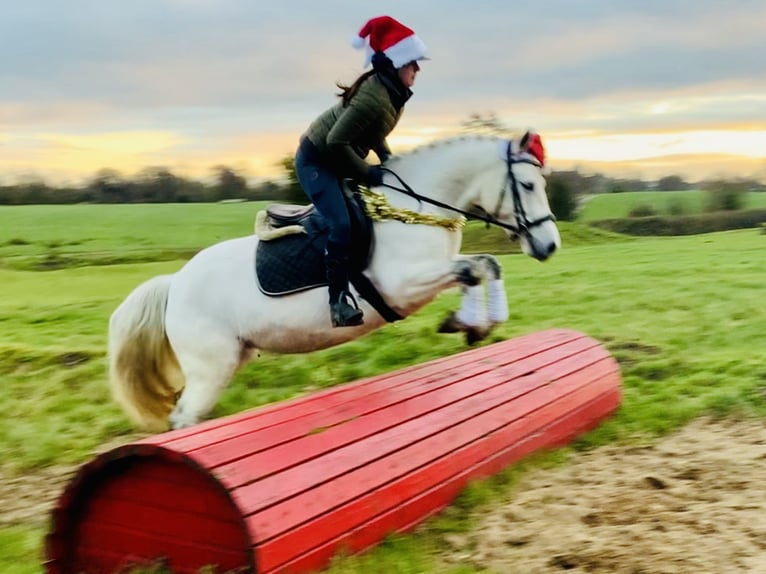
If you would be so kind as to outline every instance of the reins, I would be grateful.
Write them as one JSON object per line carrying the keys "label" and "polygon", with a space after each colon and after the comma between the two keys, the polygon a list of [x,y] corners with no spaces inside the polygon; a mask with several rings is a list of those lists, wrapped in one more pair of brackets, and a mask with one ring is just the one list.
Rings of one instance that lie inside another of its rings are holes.
{"label": "reins", "polygon": [[[474,213],[463,210],[435,199],[423,196],[414,191],[396,172],[388,168],[382,167],[381,170],[394,176],[401,186],[401,188],[390,184],[383,183],[382,186],[409,196],[423,203],[427,203],[447,210],[455,212],[469,219],[477,219],[486,220],[486,219]],[[500,222],[502,226],[507,225]]]}
{"label": "reins", "polygon": [[[509,231],[515,238],[522,234],[528,234],[531,228],[538,226],[547,221],[556,221],[552,213],[532,221],[528,219],[522,203],[517,181],[512,169],[513,163],[528,163],[539,167],[538,163],[529,159],[517,159],[513,157],[511,150],[511,142],[508,142],[506,157],[507,172],[509,185],[504,185],[500,192],[495,213],[490,213],[483,209],[485,215],[467,211],[448,204],[419,194],[413,189],[394,171],[383,166],[381,170],[394,176],[401,187],[394,185],[383,183],[382,186],[409,196],[420,202],[425,203],[460,214],[468,219],[484,221],[487,225],[495,225]],[[507,187],[511,190],[517,224],[513,225],[497,219]]]}

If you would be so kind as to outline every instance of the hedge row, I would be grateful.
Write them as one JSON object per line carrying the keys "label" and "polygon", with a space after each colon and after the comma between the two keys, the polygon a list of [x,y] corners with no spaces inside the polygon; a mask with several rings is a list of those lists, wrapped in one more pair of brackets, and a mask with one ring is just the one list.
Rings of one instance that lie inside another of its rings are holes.
{"label": "hedge row", "polygon": [[755,210],[727,211],[685,216],[653,216],[603,220],[591,222],[591,225],[622,234],[642,236],[664,236],[691,235],[746,228],[756,228],[766,222],[766,209]]}

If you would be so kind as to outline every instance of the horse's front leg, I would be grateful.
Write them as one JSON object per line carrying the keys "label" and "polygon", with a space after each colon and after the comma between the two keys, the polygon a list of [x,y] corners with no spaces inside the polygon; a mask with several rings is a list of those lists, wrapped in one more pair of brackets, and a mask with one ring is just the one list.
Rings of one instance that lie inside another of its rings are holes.
{"label": "horse's front leg", "polygon": [[[501,266],[494,256],[486,254],[471,256],[458,256],[453,262],[453,268],[456,280],[461,284],[463,293],[460,310],[447,316],[439,328],[439,332],[465,332],[467,343],[471,345],[485,338],[498,323],[508,319],[508,308]],[[486,285],[488,300],[485,300],[483,281]]]}

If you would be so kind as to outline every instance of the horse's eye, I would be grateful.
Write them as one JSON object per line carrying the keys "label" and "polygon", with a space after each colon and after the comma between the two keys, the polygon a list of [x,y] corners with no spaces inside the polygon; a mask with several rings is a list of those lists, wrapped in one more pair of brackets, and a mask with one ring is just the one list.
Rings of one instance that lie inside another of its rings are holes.
{"label": "horse's eye", "polygon": [[525,182],[521,182],[522,187],[527,191],[530,192],[534,190],[534,183]]}

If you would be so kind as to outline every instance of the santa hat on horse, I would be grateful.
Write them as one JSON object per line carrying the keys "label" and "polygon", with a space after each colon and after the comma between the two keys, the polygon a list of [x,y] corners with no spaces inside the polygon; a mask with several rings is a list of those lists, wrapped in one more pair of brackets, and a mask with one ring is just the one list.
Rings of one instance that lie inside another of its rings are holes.
{"label": "santa hat on horse", "polygon": [[522,146],[525,152],[529,154],[537,160],[541,167],[545,167],[545,150],[540,135],[534,132],[528,132],[528,137],[522,141]]}
{"label": "santa hat on horse", "polygon": [[428,59],[426,46],[420,38],[411,29],[389,16],[379,16],[367,21],[356,36],[352,40],[352,46],[358,49],[366,48],[363,68],[370,64],[373,53],[382,52],[391,60],[395,68],[399,68],[413,61]]}

